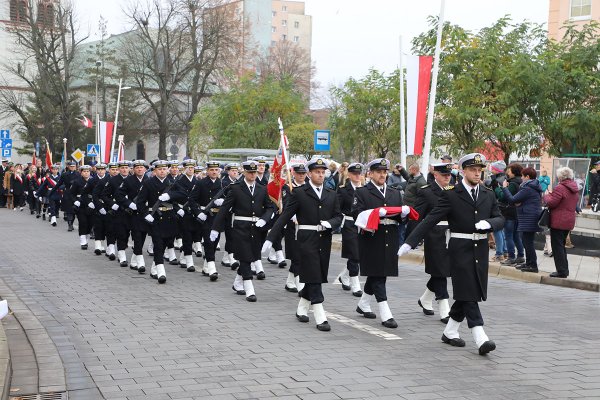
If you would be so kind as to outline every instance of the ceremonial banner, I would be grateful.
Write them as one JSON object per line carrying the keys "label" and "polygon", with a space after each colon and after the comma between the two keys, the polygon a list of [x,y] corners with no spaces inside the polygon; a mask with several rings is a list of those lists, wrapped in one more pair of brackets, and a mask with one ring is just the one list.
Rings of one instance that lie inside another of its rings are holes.
{"label": "ceremonial banner", "polygon": [[429,56],[409,56],[407,63],[407,133],[406,155],[421,155],[423,151],[423,144],[427,111],[427,104],[430,88],[433,57]]}
{"label": "ceremonial banner", "polygon": [[100,141],[100,148],[101,154],[100,161],[104,163],[111,162],[111,148],[113,132],[114,124],[113,122],[105,121],[99,121]]}
{"label": "ceremonial banner", "polygon": [[[281,198],[282,188],[286,181],[282,177],[282,172],[287,163],[286,150],[288,142],[283,130],[283,126],[281,121],[279,118],[280,142],[278,152],[271,169],[271,174],[272,180],[267,185],[267,190],[271,200],[276,203],[281,211]],[[289,174],[289,168],[288,170],[288,176]]]}
{"label": "ceremonial banner", "polygon": [[48,143],[46,140],[46,154],[45,158],[46,162],[46,167],[50,169],[52,166],[52,154]]}

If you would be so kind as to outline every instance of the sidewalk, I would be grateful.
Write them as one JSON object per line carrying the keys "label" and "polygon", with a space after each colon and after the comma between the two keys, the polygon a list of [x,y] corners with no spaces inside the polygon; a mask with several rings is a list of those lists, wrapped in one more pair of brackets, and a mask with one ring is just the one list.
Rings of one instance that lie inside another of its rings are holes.
{"label": "sidewalk", "polygon": [[[570,249],[567,249],[569,265],[569,278],[565,279],[561,278],[553,278],[549,277],[550,273],[555,271],[554,263],[554,259],[543,255],[543,251],[537,251],[539,273],[532,273],[522,272],[512,267],[500,265],[498,262],[489,262],[489,275],[492,276],[529,282],[546,284],[600,292],[600,257],[595,257],[569,254]],[[424,256],[423,247],[421,246],[400,259],[401,264],[409,262],[419,264],[424,263]],[[335,234],[333,240],[332,249],[341,249],[341,234]],[[496,250],[490,250],[490,260],[494,255]]]}

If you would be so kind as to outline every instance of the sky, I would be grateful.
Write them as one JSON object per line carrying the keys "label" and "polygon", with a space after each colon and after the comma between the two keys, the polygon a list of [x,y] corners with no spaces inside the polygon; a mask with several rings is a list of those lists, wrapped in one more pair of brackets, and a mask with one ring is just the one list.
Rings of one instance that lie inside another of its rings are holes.
{"label": "sky", "polygon": [[[428,15],[439,15],[441,0],[305,0],[307,14],[313,17],[312,57],[317,69],[316,80],[325,88],[331,85],[340,85],[350,77],[361,78],[368,73],[370,67],[386,72],[390,72],[397,68],[399,61],[399,35],[403,36],[404,53],[409,50],[411,39],[428,29],[427,20]],[[446,0],[445,20],[473,31],[478,30],[509,14],[515,21],[520,22],[524,20],[546,24],[548,16],[549,0]],[[99,40],[98,23],[101,14],[108,20],[108,32],[112,34],[123,32],[129,28],[122,12],[122,7],[133,0],[74,0],[80,16],[81,31],[90,33],[90,40]]]}

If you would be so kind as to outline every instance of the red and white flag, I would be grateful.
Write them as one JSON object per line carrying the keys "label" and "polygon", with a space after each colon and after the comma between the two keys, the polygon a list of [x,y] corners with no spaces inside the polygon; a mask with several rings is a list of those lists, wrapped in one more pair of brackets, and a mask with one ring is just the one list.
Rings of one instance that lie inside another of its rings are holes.
{"label": "red and white flag", "polygon": [[407,134],[406,155],[421,155],[423,151],[423,144],[427,112],[427,104],[430,90],[433,56],[408,56],[407,67]]}
{"label": "red and white flag", "polygon": [[124,161],[125,159],[125,153],[124,155],[125,150],[124,143],[121,139],[119,142],[119,145],[117,157],[117,161]]}
{"label": "red and white flag", "polygon": [[104,121],[100,121],[99,124],[100,140],[101,162],[106,163],[111,162],[111,154],[112,139],[114,126],[114,122]]}
{"label": "red and white flag", "polygon": [[92,120],[88,119],[85,115],[80,118],[82,119],[76,119],[79,121],[83,124],[84,127],[88,128],[92,128],[93,126]]}
{"label": "red and white flag", "polygon": [[271,169],[271,174],[272,180],[267,185],[267,190],[271,200],[276,203],[281,211],[281,198],[282,188],[286,181],[282,177],[282,173],[287,161],[286,152],[287,142],[287,138],[283,130],[283,126],[281,121],[279,118],[280,142],[279,148]]}
{"label": "red and white flag", "polygon": [[49,169],[51,169],[52,165],[52,153],[51,153],[48,141],[46,139],[46,154],[45,158],[46,162],[46,167]]}
{"label": "red and white flag", "polygon": [[[374,232],[378,230],[381,218],[379,210],[383,208],[386,210],[386,217],[392,217],[402,213],[402,207],[395,207],[388,206],[384,207],[379,207],[362,211],[357,217],[355,221],[355,226],[369,232]],[[418,221],[419,219],[419,213],[412,207],[408,206],[410,210],[407,216],[408,219]]]}

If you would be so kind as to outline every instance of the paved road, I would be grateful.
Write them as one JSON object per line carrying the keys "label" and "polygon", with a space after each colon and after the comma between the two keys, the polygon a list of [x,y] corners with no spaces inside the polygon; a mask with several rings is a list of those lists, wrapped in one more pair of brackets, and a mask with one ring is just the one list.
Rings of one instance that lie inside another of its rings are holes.
{"label": "paved road", "polygon": [[[415,305],[427,279],[420,266],[400,264],[400,277],[389,281],[389,302],[400,328],[392,331],[381,327],[379,320],[366,320],[355,314],[356,299],[336,285],[328,284],[324,290],[332,331],[319,333],[313,323],[301,324],[294,317],[298,297],[283,290],[286,271],[268,266],[266,281],[255,281],[258,303],[249,303],[231,291],[233,272],[222,268],[220,280],[211,283],[199,273],[191,273],[169,265],[167,285],[159,285],[147,275],[141,276],[89,251],[80,251],[76,233],[67,233],[64,224],[55,228],[26,214],[1,209],[0,214],[0,276],[38,318],[58,348],[67,376],[70,399],[205,399],[349,399],[353,398],[404,399],[481,399],[600,398],[600,300],[597,293],[491,278],[488,302],[481,304],[488,335],[497,342],[498,349],[485,358],[478,355],[466,325],[460,331],[468,346],[454,349],[440,342],[443,326],[436,317],[425,317]],[[337,253],[332,259],[330,278],[335,276],[343,264]]]}

